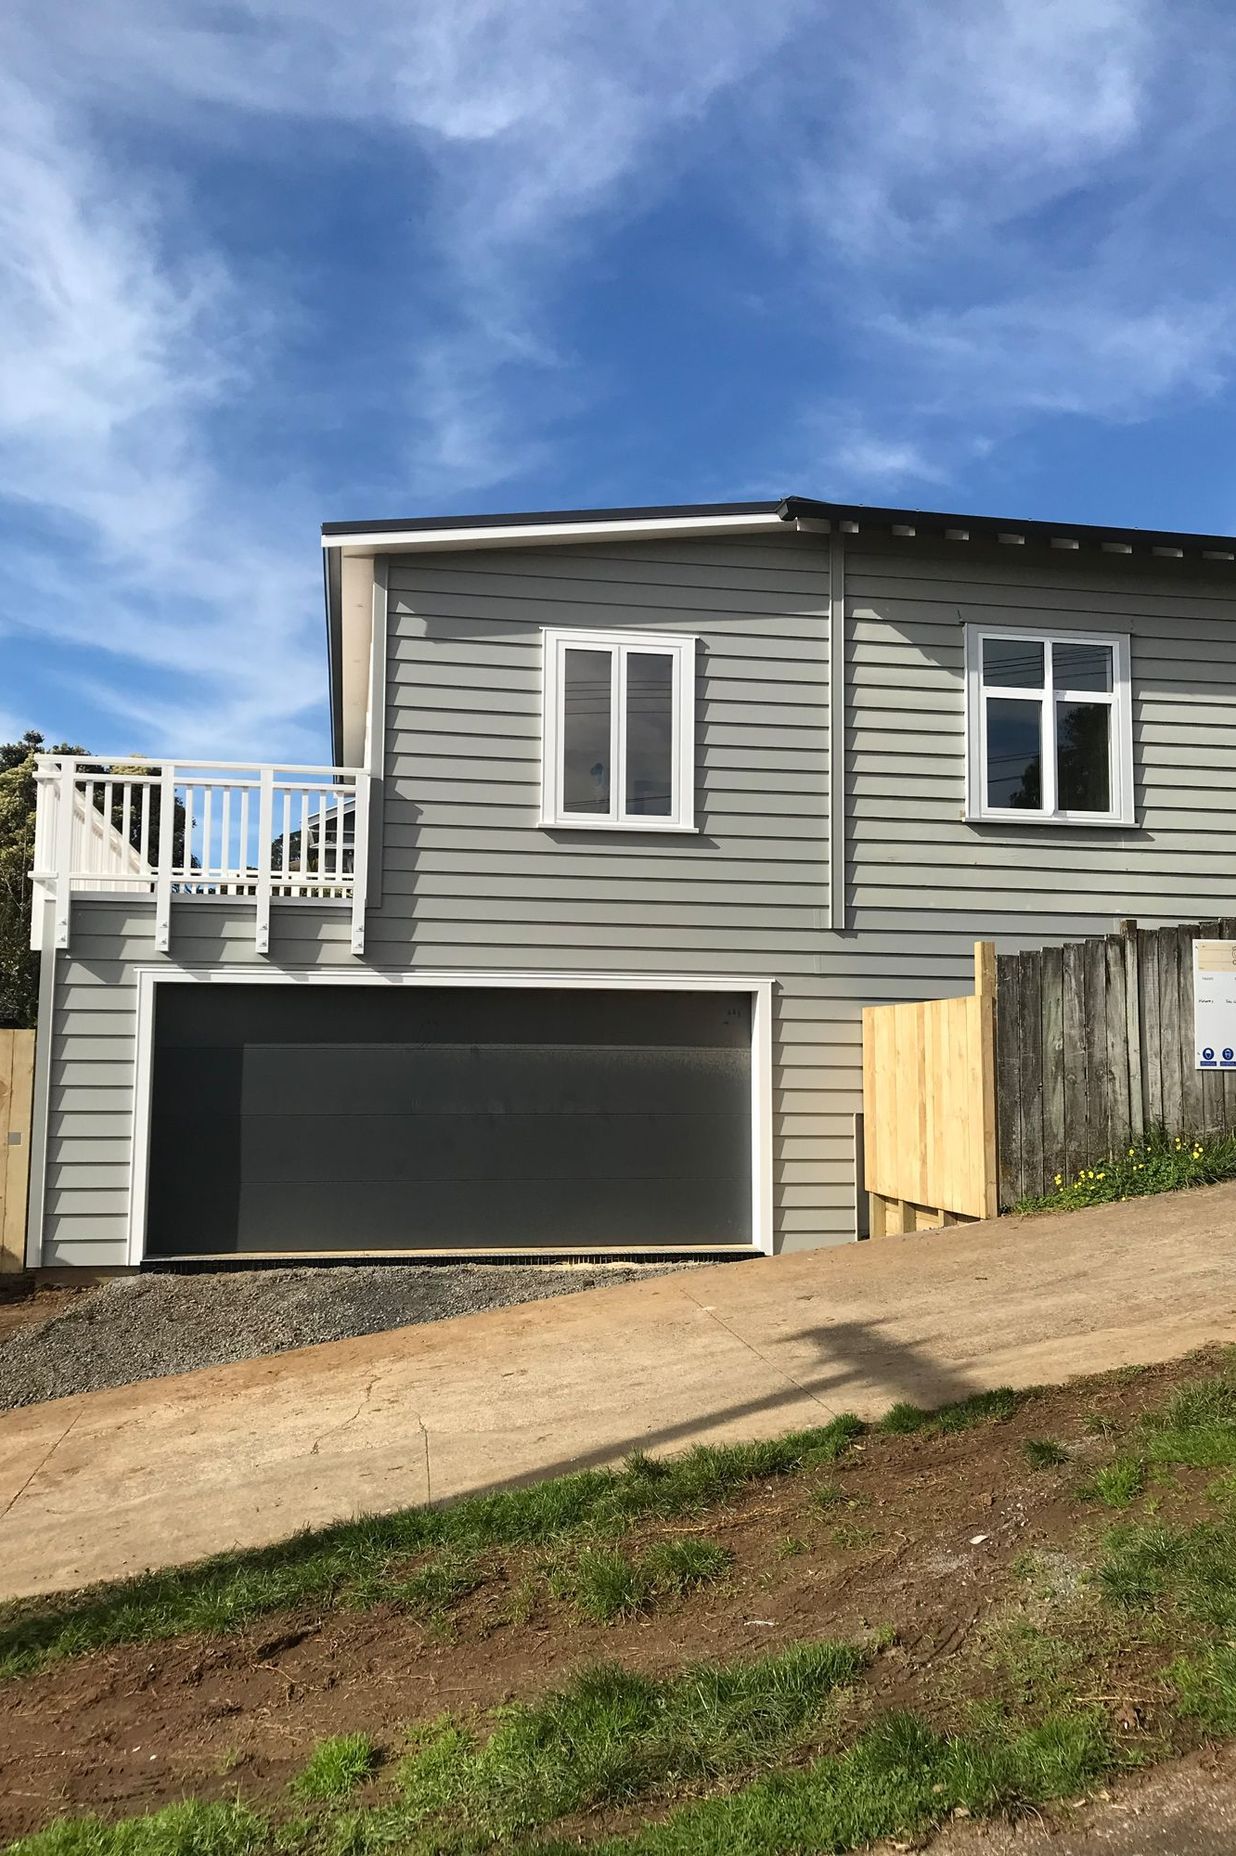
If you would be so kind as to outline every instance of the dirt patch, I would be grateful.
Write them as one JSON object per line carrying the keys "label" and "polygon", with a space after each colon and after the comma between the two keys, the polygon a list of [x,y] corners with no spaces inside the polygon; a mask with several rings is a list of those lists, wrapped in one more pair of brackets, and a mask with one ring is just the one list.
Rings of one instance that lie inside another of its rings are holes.
{"label": "dirt patch", "polygon": [[[946,1726],[959,1698],[979,1700],[997,1681],[980,1648],[990,1622],[1024,1597],[1026,1559],[1063,1590],[1083,1582],[1078,1537],[1110,1520],[1079,1502],[1078,1483],[1113,1421],[1123,1426],[1202,1368],[1195,1361],[1049,1392],[1024,1403],[1009,1420],[950,1435],[868,1436],[834,1467],[755,1485],[723,1510],[639,1529],[622,1543],[627,1551],[690,1532],[720,1543],[734,1556],[730,1575],[646,1617],[592,1625],[548,1593],[541,1554],[507,1552],[487,1557],[482,1585],[455,1607],[446,1625],[420,1623],[398,1608],[285,1614],[232,1638],[198,1638],[96,1654],[7,1686],[0,1763],[0,1834],[14,1837],[66,1809],[124,1815],[186,1794],[274,1801],[321,1736],[363,1730],[397,1752],[404,1722],[537,1693],[582,1664],[608,1658],[656,1674],[821,1637],[855,1638],[890,1629],[896,1641],[876,1657],[854,1700],[857,1712],[905,1705]],[[1104,1675],[1113,1731],[1131,1746],[1153,1745],[1159,1725],[1153,1698],[1165,1650],[1132,1650]],[[1176,1519],[1204,1511],[1206,1474],[1183,1473],[1172,1501]],[[1061,1442],[1071,1459],[1057,1470],[1032,1470],[1023,1443],[1044,1436]]]}
{"label": "dirt patch", "polygon": [[58,1288],[28,1292],[0,1307],[0,1411],[157,1377],[633,1280],[694,1266],[675,1262],[660,1264],[436,1264],[306,1267],[192,1273],[152,1272],[115,1279],[85,1291]]}

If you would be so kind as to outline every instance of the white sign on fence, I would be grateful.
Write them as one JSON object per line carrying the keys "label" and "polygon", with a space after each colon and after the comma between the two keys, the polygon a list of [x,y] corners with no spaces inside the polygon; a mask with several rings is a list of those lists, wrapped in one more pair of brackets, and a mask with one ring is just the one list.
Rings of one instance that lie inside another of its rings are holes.
{"label": "white sign on fence", "polygon": [[1194,981],[1195,1062],[1198,1069],[1236,1069],[1236,940],[1197,940],[1193,941]]}

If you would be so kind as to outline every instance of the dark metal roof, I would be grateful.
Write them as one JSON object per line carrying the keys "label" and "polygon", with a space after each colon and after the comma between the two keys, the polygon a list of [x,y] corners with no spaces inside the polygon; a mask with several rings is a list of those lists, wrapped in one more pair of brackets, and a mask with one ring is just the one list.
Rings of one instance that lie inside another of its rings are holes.
{"label": "dark metal roof", "polygon": [[940,511],[837,502],[798,496],[758,501],[533,511],[323,523],[324,538],[370,535],[546,525],[594,524],[607,521],[682,520],[720,516],[777,515],[787,522],[802,519],[852,524],[861,532],[896,528],[928,535],[963,530],[975,538],[1015,537],[1057,543],[1071,539],[1138,549],[1175,548],[1188,552],[1236,552],[1236,536]]}
{"label": "dark metal roof", "polygon": [[627,520],[649,520],[734,515],[777,515],[786,499],[777,498],[767,501],[542,511],[471,515],[430,518],[422,517],[349,522],[330,522],[322,524],[322,535],[329,536],[362,532],[368,534],[490,527],[506,527]]}
{"label": "dark metal roof", "polygon": [[922,535],[943,534],[949,530],[968,530],[973,537],[991,538],[1012,535],[1050,543],[1073,539],[1143,548],[1174,547],[1189,552],[1212,550],[1228,553],[1236,550],[1236,537],[1185,531],[1154,530],[1064,521],[1052,521],[840,503],[790,495],[780,504],[780,512],[787,521],[801,518],[855,524],[859,531],[910,527]]}

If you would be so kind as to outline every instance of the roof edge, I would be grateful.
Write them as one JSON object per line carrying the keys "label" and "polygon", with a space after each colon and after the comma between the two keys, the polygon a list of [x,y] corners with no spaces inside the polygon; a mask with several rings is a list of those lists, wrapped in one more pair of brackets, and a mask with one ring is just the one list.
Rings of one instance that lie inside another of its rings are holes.
{"label": "roof edge", "polygon": [[785,520],[829,524],[844,532],[883,531],[907,537],[941,537],[952,540],[991,539],[1010,544],[1032,540],[1067,549],[1086,541],[1115,552],[1138,551],[1211,554],[1218,559],[1236,559],[1236,536],[1188,531],[1156,530],[1107,525],[844,503],[789,495],[780,507]]}
{"label": "roof edge", "polygon": [[850,503],[792,495],[775,500],[621,507],[323,523],[322,547],[354,554],[562,543],[598,539],[651,539],[714,532],[750,533],[771,532],[783,525],[846,533],[886,533],[901,537],[990,540],[1011,544],[1035,541],[1063,549],[1092,545],[1113,554],[1146,552],[1236,561],[1236,536]]}
{"label": "roof edge", "polygon": [[757,501],[532,511],[438,517],[422,517],[322,523],[321,534],[326,539],[362,532],[373,535],[501,527],[508,528],[547,525],[580,525],[626,521],[702,519],[724,516],[776,516],[789,498]]}

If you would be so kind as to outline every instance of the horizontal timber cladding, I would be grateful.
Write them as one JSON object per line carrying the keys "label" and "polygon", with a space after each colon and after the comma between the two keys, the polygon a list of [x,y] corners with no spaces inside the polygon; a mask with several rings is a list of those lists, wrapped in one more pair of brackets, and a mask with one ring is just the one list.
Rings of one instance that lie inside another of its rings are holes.
{"label": "horizontal timber cladding", "polygon": [[[271,966],[306,974],[331,968],[734,976],[773,979],[775,1241],[786,1250],[848,1239],[855,1233],[854,1117],[862,1110],[861,1006],[970,992],[975,939],[993,939],[1002,953],[1106,933],[1134,914],[1145,926],[1236,915],[1236,810],[1230,802],[1236,698],[1236,569],[1054,550],[850,535],[846,541],[844,922],[828,925],[828,539],[790,533],[751,541],[689,540],[427,555],[390,560],[382,903],[370,913],[364,961],[352,959],[343,912],[295,904],[273,910]],[[135,965],[254,966],[251,915],[242,905],[176,904],[170,956],[155,955],[148,907],[77,899],[69,953],[58,957],[56,1026],[46,1054],[51,1097],[42,1254],[46,1263],[124,1263],[128,1213],[125,1125],[134,1114]],[[1137,827],[1105,830],[965,823],[963,642],[965,621],[1128,632],[1131,636]],[[697,637],[696,787],[699,833],[667,836],[539,830],[541,626],[686,631]]]}
{"label": "horizontal timber cladding", "polygon": [[[1169,923],[1236,910],[1236,810],[1230,802],[1236,721],[1236,568],[1076,551],[924,541],[880,542],[857,535],[847,541],[847,788],[849,925],[855,929],[965,925],[974,937],[1027,946],[1109,930],[1124,916]],[[964,628],[967,623],[1130,634],[1137,825],[1126,829],[969,822],[965,820]]]}

